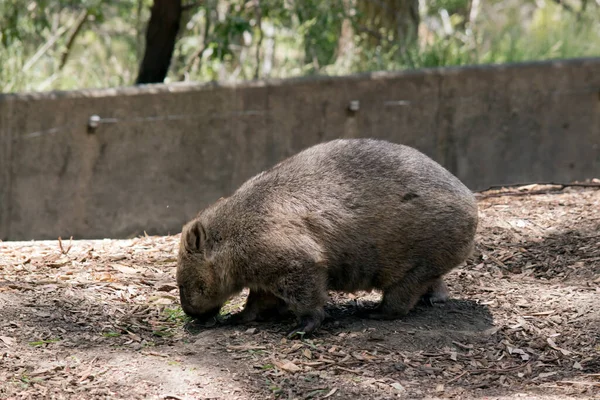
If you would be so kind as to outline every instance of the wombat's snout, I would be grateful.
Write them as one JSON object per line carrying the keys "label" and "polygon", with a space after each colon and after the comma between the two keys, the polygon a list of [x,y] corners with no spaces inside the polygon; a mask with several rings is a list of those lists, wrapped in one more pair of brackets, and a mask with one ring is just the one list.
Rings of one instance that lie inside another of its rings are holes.
{"label": "wombat's snout", "polygon": [[200,312],[193,307],[187,299],[186,295],[185,290],[182,285],[179,288],[180,296],[180,300],[181,306],[185,314],[197,320],[201,321],[207,321],[217,316],[220,310],[220,307],[216,307],[206,312]]}
{"label": "wombat's snout", "polygon": [[201,322],[206,322],[214,318],[219,314],[220,308],[215,308],[207,312],[203,313],[198,313],[186,306],[185,307],[182,303],[182,308],[186,315],[193,318],[198,321]]}

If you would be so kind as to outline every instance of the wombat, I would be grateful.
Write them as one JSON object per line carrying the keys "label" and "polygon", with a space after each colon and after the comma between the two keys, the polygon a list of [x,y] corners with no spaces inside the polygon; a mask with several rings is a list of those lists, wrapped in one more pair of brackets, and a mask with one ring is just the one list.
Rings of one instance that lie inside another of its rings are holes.
{"label": "wombat", "polygon": [[202,321],[215,318],[223,305],[230,297],[248,287],[250,291],[244,310],[232,317],[237,321],[248,322],[272,312],[291,310],[299,321],[290,334],[309,333],[318,329],[324,318],[328,290],[348,292],[378,289],[384,292],[381,304],[367,317],[392,319],[406,315],[422,297],[443,302],[448,296],[442,276],[466,260],[472,252],[478,217],[476,201],[471,191],[446,169],[416,149],[382,140],[368,139],[339,139],[312,146],[250,179],[229,197],[221,199],[205,209],[183,227],[176,274],[182,308],[185,313]]}

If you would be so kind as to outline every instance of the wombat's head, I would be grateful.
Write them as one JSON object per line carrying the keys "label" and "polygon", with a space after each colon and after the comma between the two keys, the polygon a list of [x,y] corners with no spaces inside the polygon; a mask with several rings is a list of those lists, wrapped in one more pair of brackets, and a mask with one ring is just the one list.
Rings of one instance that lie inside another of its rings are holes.
{"label": "wombat's head", "polygon": [[195,219],[183,227],[179,251],[176,278],[180,293],[180,300],[183,311],[190,316],[205,321],[214,317],[218,314],[221,307],[227,299],[220,287],[221,285],[215,270],[205,229],[200,221]]}

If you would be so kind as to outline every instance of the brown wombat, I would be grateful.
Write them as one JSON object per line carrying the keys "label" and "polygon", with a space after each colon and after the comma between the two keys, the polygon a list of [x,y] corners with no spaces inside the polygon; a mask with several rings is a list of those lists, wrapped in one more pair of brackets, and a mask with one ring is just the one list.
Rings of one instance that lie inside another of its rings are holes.
{"label": "brown wombat", "polygon": [[421,297],[442,301],[447,298],[443,275],[467,259],[471,252],[478,221],[476,201],[471,191],[439,164],[413,148],[375,139],[340,139],[316,145],[289,158],[250,179],[228,198],[223,198],[199,213],[197,217],[183,227],[177,267],[177,280],[184,313],[202,320],[214,318],[228,298],[248,287],[250,293],[244,310],[233,317],[239,321],[252,321],[266,313],[287,308],[297,316],[299,323],[289,334],[315,331],[323,321],[328,289],[347,292],[378,289],[383,291],[383,301],[369,316],[375,318],[395,318],[407,314]]}

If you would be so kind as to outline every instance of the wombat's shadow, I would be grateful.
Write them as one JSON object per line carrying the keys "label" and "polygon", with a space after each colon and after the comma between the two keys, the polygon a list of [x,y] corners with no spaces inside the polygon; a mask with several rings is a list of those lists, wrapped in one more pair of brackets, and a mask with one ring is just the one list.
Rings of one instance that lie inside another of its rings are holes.
{"label": "wombat's shadow", "polygon": [[363,317],[365,309],[374,308],[379,304],[379,296],[373,292],[359,299],[347,299],[339,298],[327,305],[326,310],[330,317],[323,326],[331,325],[335,328],[344,326],[351,327],[358,323],[366,326],[375,325],[379,328],[387,326],[391,329],[399,324],[404,327],[409,326],[431,330],[438,330],[469,331],[474,332],[488,329],[493,326],[493,318],[488,308],[472,300],[450,299],[443,303],[430,304],[421,300],[410,313],[404,317],[392,320],[371,320]]}
{"label": "wombat's shadow", "polygon": [[[387,342],[402,350],[433,349],[451,345],[453,341],[471,341],[471,339],[483,337],[481,333],[493,329],[493,317],[487,306],[481,305],[472,300],[450,299],[444,303],[428,304],[422,301],[405,317],[392,320],[377,320],[365,318],[365,310],[376,307],[380,300],[380,294],[373,292],[363,294],[357,298],[340,293],[331,293],[331,300],[325,308],[328,315],[319,330],[311,334],[312,338],[325,339],[331,336],[344,336],[348,344],[354,341]],[[230,324],[226,318],[211,328],[195,326],[193,322],[187,326],[187,332],[193,335],[208,330],[220,331],[232,329],[239,330],[254,328],[283,336],[292,328],[296,321],[293,315],[289,314],[264,321],[245,324]]]}

